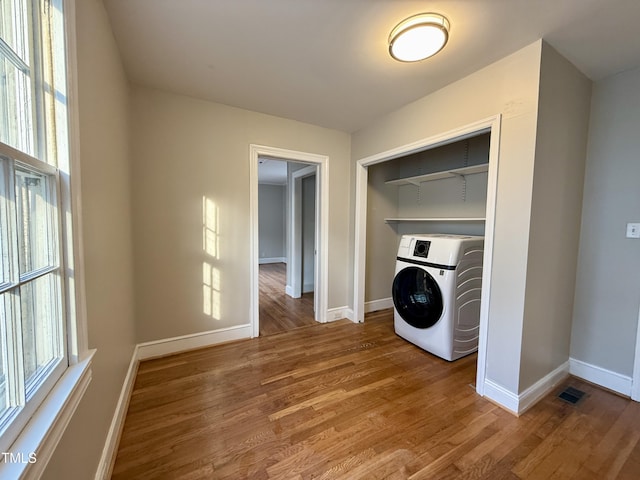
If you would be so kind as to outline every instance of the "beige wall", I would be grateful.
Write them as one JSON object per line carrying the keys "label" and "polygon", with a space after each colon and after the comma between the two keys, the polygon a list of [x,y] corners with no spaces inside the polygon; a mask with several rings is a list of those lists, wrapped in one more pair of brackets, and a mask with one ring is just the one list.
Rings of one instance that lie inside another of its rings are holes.
{"label": "beige wall", "polygon": [[77,1],[77,33],[83,224],[89,345],[98,350],[93,362],[93,378],[89,388],[45,471],[44,479],[86,480],[94,477],[110,424],[135,344],[134,331],[131,224],[128,107],[128,86],[102,2],[97,0]]}
{"label": "beige wall", "polygon": [[594,86],[591,108],[590,133],[585,180],[581,235],[571,343],[571,357],[591,365],[628,377],[633,373],[634,352],[640,302],[640,240],[625,238],[626,222],[640,222],[640,189],[637,184],[640,177],[640,69],[635,69],[599,81]]}
{"label": "beige wall", "polygon": [[528,251],[529,224],[534,165],[540,65],[542,42],[539,41],[471,75],[382,118],[371,126],[355,133],[352,140],[352,157],[353,161],[445,132],[497,114],[502,114],[502,133],[500,141],[500,151],[492,281],[492,294],[489,307],[489,335],[487,355],[487,378],[514,393],[518,390]]}
{"label": "beige wall", "polygon": [[583,187],[591,91],[591,81],[547,44],[543,44],[536,149],[526,285],[526,293],[519,392],[523,391],[569,360],[569,352],[580,226]]}
{"label": "beige wall", "polygon": [[[329,156],[329,308],[348,305],[347,291],[351,277],[348,272],[349,248],[347,232],[349,231],[350,137],[345,133],[182,96],[137,87],[133,89],[132,116],[132,143],[134,242],[136,282],[137,340],[141,342],[167,338],[249,323],[250,265],[249,144],[257,144]],[[203,228],[207,229],[210,240],[209,252],[203,250]],[[205,294],[212,299],[210,306],[204,304]],[[203,202],[209,215],[203,217]]]}

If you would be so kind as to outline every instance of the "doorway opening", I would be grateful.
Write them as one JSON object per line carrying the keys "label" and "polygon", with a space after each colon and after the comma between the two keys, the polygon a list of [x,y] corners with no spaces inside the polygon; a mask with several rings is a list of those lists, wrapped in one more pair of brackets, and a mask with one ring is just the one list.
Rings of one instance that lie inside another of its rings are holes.
{"label": "doorway opening", "polygon": [[263,156],[258,157],[258,181],[259,225],[258,231],[259,261],[259,336],[268,335],[315,324],[315,270],[318,221],[316,196],[317,186],[317,166],[308,164]]}
{"label": "doorway opening", "polygon": [[[354,258],[354,321],[363,323],[365,310],[366,249],[367,235],[367,202],[369,167],[378,164],[447,145],[484,134],[489,134],[488,160],[485,167],[487,174],[485,213],[484,218],[437,218],[436,221],[453,221],[470,220],[474,222],[481,220],[484,224],[484,245],[482,283],[476,377],[475,388],[478,394],[484,395],[486,368],[486,354],[488,337],[489,305],[493,251],[499,151],[501,116],[497,115],[457,129],[358,160],[356,166],[355,233]],[[387,220],[403,222],[430,221],[434,218],[391,218]],[[448,172],[462,179],[465,189],[467,170],[453,169]],[[423,180],[421,175],[404,179],[418,186],[417,195],[420,200],[420,185]]]}
{"label": "doorway opening", "polygon": [[252,280],[251,313],[252,336],[267,335],[326,321],[327,289],[326,281],[327,261],[328,184],[327,179],[328,157],[324,156],[269,147],[251,145],[251,172]]}

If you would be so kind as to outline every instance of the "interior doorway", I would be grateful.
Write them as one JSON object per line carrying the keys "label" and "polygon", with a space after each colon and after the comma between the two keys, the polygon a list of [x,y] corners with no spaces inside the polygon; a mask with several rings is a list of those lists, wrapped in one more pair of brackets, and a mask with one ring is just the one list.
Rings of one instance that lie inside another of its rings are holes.
{"label": "interior doorway", "polygon": [[[328,183],[326,179],[328,160],[325,156],[252,145],[251,152],[252,287],[251,306],[252,336],[272,334],[303,326],[325,321],[327,300],[326,271],[327,222],[327,199]],[[278,176],[268,172],[276,169],[280,170]]]}
{"label": "interior doorway", "polygon": [[270,335],[309,325],[315,324],[315,269],[318,222],[316,195],[317,166],[283,159],[260,156],[258,160],[258,189],[259,217],[258,221],[259,265],[259,335]]}

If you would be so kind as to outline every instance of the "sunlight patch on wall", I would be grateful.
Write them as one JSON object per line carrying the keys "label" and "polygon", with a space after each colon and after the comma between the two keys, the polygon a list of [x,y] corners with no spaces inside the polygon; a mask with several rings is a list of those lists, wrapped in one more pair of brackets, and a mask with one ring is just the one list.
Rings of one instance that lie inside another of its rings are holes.
{"label": "sunlight patch on wall", "polygon": [[207,254],[216,259],[219,259],[219,213],[217,205],[210,199],[205,196],[203,199],[203,249]]}
{"label": "sunlight patch on wall", "polygon": [[219,224],[219,209],[215,202],[203,195],[203,250],[209,258],[203,262],[202,284],[203,292],[203,310],[204,314],[211,317],[216,320],[221,320],[221,277],[220,270],[215,265],[215,261],[220,259]]}
{"label": "sunlight patch on wall", "polygon": [[205,314],[212,317],[217,320],[221,320],[220,295],[220,273],[219,269],[214,267],[207,262],[203,262],[203,310]]}

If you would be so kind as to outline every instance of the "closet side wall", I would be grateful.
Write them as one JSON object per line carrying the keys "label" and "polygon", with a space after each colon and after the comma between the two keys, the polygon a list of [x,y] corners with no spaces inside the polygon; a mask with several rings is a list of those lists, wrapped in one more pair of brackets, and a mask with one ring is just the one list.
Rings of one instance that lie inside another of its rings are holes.
{"label": "closet side wall", "polygon": [[398,242],[396,232],[385,223],[384,219],[398,216],[397,187],[384,183],[388,180],[397,176],[398,165],[393,160],[371,166],[368,171],[367,210],[367,234],[365,284],[365,303],[374,301],[387,300],[381,305],[389,305],[391,301],[391,286],[393,279]]}
{"label": "closet side wall", "polygon": [[579,238],[591,90],[591,81],[547,44],[543,43],[537,135],[529,245],[519,393],[523,391],[556,369],[565,366],[569,358],[571,328]]}

